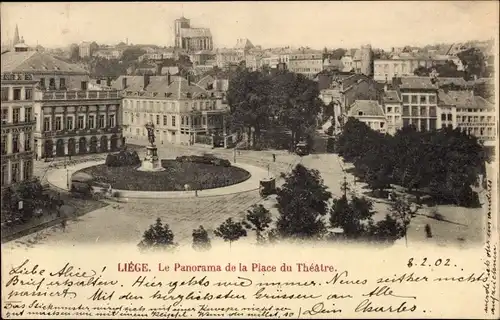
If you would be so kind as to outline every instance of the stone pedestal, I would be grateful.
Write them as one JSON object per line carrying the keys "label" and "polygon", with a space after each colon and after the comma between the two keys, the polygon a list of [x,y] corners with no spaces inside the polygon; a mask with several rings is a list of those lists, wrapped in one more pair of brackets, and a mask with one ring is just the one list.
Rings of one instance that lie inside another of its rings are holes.
{"label": "stone pedestal", "polygon": [[166,169],[161,166],[161,161],[158,156],[157,152],[157,148],[156,146],[152,146],[148,145],[150,146],[146,146],[146,154],[144,159],[142,162],[141,167],[138,168],[139,171],[163,171]]}

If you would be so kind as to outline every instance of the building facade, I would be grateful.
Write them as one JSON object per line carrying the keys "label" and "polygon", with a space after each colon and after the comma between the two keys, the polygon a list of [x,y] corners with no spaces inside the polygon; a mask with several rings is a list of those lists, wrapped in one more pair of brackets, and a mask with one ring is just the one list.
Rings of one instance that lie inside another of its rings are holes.
{"label": "building facade", "polygon": [[290,72],[302,74],[308,78],[312,79],[319,73],[323,70],[323,55],[321,51],[305,50],[302,50],[291,53],[289,56],[288,68]]}
{"label": "building facade", "polygon": [[387,125],[387,133],[393,135],[403,126],[402,119],[402,102],[399,95],[398,91],[394,90],[389,90],[385,89],[383,99],[383,105],[386,117]]}
{"label": "building facade", "polygon": [[49,158],[112,151],[118,150],[122,143],[121,124],[121,99],[117,90],[89,90],[89,84],[90,80],[88,72],[76,65],[67,63],[48,54],[37,52],[10,52],[2,55],[2,70],[23,74],[30,73],[37,84],[34,94],[34,118],[36,122],[34,133],[34,150],[38,158]]}
{"label": "building facade", "polygon": [[146,123],[151,123],[155,126],[157,143],[161,144],[168,143],[190,145],[198,142],[203,143],[215,136],[226,136],[226,126],[225,119],[229,109],[226,105],[222,103],[223,100],[190,80],[180,77],[167,76],[163,77],[143,77],[142,81],[135,81],[129,85],[126,81],[122,83],[125,136],[137,139],[147,139]]}
{"label": "building facade", "polygon": [[422,131],[436,130],[438,128],[437,123],[438,93],[438,87],[430,77],[403,77],[398,79],[398,83],[396,85],[400,93],[402,102],[402,126],[407,126],[411,125],[415,126],[417,130]]}
{"label": "building facade", "polygon": [[359,120],[364,123],[373,130],[383,133],[387,133],[386,117],[384,112],[383,107],[378,101],[374,100],[356,100],[350,108],[348,112],[348,116]]}
{"label": "building facade", "polygon": [[179,18],[181,19],[176,19],[174,23],[174,28],[175,38],[174,40],[176,48],[180,48],[189,51],[213,50],[213,43],[211,34],[210,29],[206,28],[192,28],[190,24],[190,20],[183,17]]}
{"label": "building facade", "polygon": [[459,128],[463,131],[478,138],[485,146],[492,147],[495,145],[496,137],[496,118],[498,113],[493,104],[479,96],[475,96],[473,91],[449,91],[439,90],[439,107],[440,111],[439,122],[442,128],[448,126],[455,128]]}
{"label": "building facade", "polygon": [[33,133],[35,128],[34,105],[34,92],[37,81],[29,74],[1,73],[1,112],[2,116],[1,149],[1,181],[2,191],[7,187],[18,182],[30,179],[33,175],[34,147],[34,138]]}

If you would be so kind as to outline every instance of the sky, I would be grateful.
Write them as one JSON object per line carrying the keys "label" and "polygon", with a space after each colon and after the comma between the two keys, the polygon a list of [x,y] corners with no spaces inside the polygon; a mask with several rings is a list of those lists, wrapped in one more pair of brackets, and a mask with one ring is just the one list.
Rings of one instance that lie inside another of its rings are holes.
{"label": "sky", "polygon": [[499,9],[497,1],[425,1],[403,2],[363,1],[322,2],[308,1],[294,2],[280,1],[274,2],[128,2],[121,3],[101,2],[74,3],[64,2],[55,3],[15,2],[1,4],[1,29],[2,43],[12,38],[16,23],[28,46],[39,44],[45,47],[60,47],[84,41],[95,41],[100,44],[115,44],[128,38],[129,43],[172,46],[174,36],[173,27],[175,19],[184,16],[190,19],[192,27],[210,27],[215,47],[234,47],[238,38],[247,38],[255,45],[260,45],[266,48],[286,46],[308,46],[312,48],[354,48],[367,43],[376,48],[388,48],[409,45],[420,46],[430,44],[492,39],[498,32],[498,15]]}

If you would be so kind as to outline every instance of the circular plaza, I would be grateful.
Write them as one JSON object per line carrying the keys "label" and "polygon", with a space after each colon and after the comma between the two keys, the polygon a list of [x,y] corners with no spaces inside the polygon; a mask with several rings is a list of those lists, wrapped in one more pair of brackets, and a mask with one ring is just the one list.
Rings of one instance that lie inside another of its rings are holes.
{"label": "circular plaza", "polygon": [[82,173],[93,177],[97,182],[110,184],[114,195],[121,198],[158,198],[199,197],[227,195],[254,190],[258,189],[260,180],[268,176],[268,171],[253,165],[242,163],[233,163],[229,166],[223,166],[201,163],[178,161],[174,159],[161,159],[161,165],[165,170],[157,172],[140,171],[134,166],[125,166],[115,167],[107,166],[104,161],[94,161],[82,163],[64,168],[57,168],[50,170],[47,174],[47,179],[50,184],[60,189],[69,191],[72,175]]}

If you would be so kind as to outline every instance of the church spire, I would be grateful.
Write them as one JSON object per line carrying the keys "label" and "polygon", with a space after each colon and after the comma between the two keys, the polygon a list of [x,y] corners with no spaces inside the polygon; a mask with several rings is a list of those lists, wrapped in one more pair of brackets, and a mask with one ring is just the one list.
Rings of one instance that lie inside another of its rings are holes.
{"label": "church spire", "polygon": [[19,43],[20,41],[19,33],[18,29],[18,25],[16,23],[16,25],[13,41],[13,45],[15,45]]}

